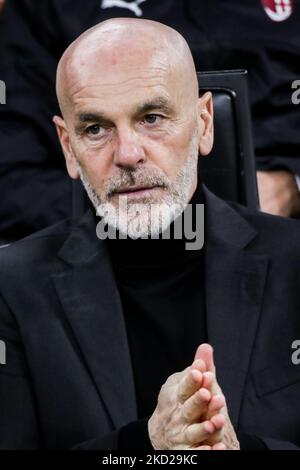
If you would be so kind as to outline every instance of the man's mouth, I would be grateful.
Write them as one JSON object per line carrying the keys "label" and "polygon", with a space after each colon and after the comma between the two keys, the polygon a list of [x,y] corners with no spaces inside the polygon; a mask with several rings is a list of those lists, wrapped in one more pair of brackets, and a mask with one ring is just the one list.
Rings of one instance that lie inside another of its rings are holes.
{"label": "man's mouth", "polygon": [[116,194],[129,197],[133,197],[138,196],[136,197],[150,195],[154,190],[158,189],[162,189],[162,187],[160,186],[131,186],[133,187],[128,187],[119,189],[115,194]]}

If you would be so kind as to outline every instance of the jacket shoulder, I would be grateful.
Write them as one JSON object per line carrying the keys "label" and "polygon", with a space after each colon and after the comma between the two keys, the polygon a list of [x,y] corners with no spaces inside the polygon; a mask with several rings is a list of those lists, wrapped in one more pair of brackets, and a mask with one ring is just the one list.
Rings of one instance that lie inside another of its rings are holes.
{"label": "jacket shoulder", "polygon": [[6,274],[12,270],[20,269],[23,266],[32,266],[38,263],[44,263],[53,259],[60,249],[70,232],[75,223],[75,219],[66,219],[56,224],[46,228],[18,241],[6,246],[0,248],[0,274]]}
{"label": "jacket shoulder", "polygon": [[252,210],[235,203],[229,203],[231,207],[239,213],[257,232],[256,240],[264,247],[266,251],[274,252],[283,254],[286,253],[291,253],[300,256],[300,219],[294,219],[280,216],[276,216],[259,211]]}

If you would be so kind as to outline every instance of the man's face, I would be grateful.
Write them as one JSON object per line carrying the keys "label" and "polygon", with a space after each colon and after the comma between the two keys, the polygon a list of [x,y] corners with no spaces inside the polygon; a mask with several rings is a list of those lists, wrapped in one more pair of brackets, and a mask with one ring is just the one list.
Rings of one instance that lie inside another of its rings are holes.
{"label": "man's face", "polygon": [[[83,74],[76,73],[71,81],[65,131],[59,133],[66,157],[70,176],[74,178],[81,177],[91,199],[96,207],[100,205],[122,211],[120,203],[122,197],[126,196],[128,205],[144,204],[146,209],[132,219],[144,226],[142,231],[145,235],[149,233],[150,209],[152,205],[167,207],[176,206],[181,208],[173,214],[178,215],[189,201],[197,185],[197,164],[200,127],[197,113],[199,106],[198,102],[189,98],[186,84],[159,58],[141,56],[138,60],[135,56],[131,61],[126,54],[117,60],[110,53],[101,57],[100,63],[89,68],[85,67]],[[115,225],[106,211],[107,222]],[[161,217],[168,219],[167,214],[163,211]],[[124,227],[116,225],[119,230],[126,231]],[[100,215],[104,216],[104,212],[99,208]]]}

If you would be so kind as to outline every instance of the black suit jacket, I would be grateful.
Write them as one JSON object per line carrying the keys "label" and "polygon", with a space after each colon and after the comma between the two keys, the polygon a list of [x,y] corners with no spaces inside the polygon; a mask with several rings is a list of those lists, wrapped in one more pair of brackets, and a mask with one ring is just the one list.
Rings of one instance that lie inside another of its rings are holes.
{"label": "black suit jacket", "polygon": [[[130,357],[120,300],[105,242],[96,239],[94,216],[90,210],[78,221],[68,220],[0,250],[0,339],[6,343],[6,365],[0,365],[0,399],[1,403],[0,448],[71,448],[91,439],[95,442],[83,444],[84,448],[114,449],[117,445],[118,429],[137,418],[134,384]],[[206,206],[205,279],[208,339],[214,348],[218,379],[227,399],[230,416],[236,429],[262,438],[270,449],[296,449],[300,444],[300,366],[293,365],[291,343],[300,336],[300,222],[249,211],[243,207],[228,205],[204,188]]]}

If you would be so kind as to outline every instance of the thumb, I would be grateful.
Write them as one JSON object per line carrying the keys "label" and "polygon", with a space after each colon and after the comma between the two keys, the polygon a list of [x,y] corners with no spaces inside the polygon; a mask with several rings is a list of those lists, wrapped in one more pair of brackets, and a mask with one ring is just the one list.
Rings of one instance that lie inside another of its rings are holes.
{"label": "thumb", "polygon": [[215,375],[215,368],[213,354],[213,349],[211,345],[204,343],[197,348],[197,349],[194,360],[196,360],[200,359],[204,361],[206,365],[207,369],[207,371],[213,372]]}

